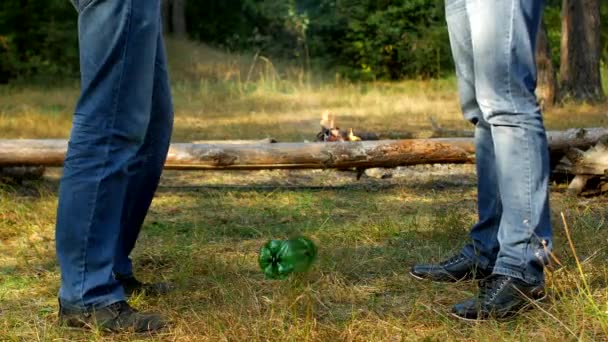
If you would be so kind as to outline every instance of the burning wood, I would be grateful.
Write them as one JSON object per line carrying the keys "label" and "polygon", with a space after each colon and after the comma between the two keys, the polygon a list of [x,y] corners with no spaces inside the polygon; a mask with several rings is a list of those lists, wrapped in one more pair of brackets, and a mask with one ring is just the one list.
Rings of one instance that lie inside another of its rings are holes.
{"label": "burning wood", "polygon": [[[340,128],[335,126],[335,117],[333,113],[327,111],[323,113],[321,122],[320,123],[321,127],[321,131],[317,135],[317,141],[322,142],[333,142],[356,141],[360,141],[365,140],[355,135],[352,127],[347,131],[340,130]],[[364,139],[367,140],[378,140],[376,139]]]}

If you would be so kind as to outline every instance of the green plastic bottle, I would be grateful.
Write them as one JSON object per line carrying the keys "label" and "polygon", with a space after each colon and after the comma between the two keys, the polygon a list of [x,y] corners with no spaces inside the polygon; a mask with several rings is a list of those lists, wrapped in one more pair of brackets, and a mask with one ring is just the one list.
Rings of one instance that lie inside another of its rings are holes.
{"label": "green plastic bottle", "polygon": [[273,240],[269,241],[260,249],[259,260],[259,264],[266,277],[272,279],[283,279],[292,273],[298,273],[307,271],[317,257],[317,249],[314,243],[309,239],[302,237],[292,239],[286,240]]}

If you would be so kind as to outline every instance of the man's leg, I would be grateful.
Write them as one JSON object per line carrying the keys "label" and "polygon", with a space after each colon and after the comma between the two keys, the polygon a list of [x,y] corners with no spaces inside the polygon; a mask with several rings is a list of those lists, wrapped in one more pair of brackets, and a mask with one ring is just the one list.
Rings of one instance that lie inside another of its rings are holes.
{"label": "man's leg", "polygon": [[82,90],[74,118],[72,131],[59,192],[56,234],[56,248],[62,276],[59,297],[62,307],[72,311],[103,308],[125,300],[123,289],[113,276],[113,263],[120,233],[121,221],[129,177],[133,172],[133,159],[143,142],[150,118],[153,78],[159,26],[160,0],[94,0],[80,8],[79,25],[79,36],[81,56]]}
{"label": "man's leg", "polygon": [[548,145],[540,109],[535,94],[536,81],[535,44],[544,2],[537,0],[504,0],[493,2],[470,0],[468,10],[471,21],[475,66],[477,98],[486,120],[490,124],[494,144],[498,181],[503,210],[498,233],[500,247],[494,273],[515,277],[530,283],[539,284],[544,281],[543,270],[546,259],[545,246],[550,247],[552,237],[548,196],[549,162]]}
{"label": "man's leg", "polygon": [[465,118],[475,124],[476,161],[478,185],[478,211],[479,221],[471,230],[470,235],[472,242],[466,245],[459,255],[437,265],[414,265],[411,274],[419,278],[426,278],[437,281],[455,281],[470,278],[484,277],[491,273],[499,247],[496,236],[501,213],[501,205],[496,177],[492,136],[489,124],[484,120],[476,99],[474,62],[473,58],[470,21],[467,13],[465,0],[446,0],[446,16],[450,37],[450,42],[458,79],[458,86],[461,105]]}
{"label": "man's leg", "polygon": [[475,66],[477,100],[491,129],[495,152],[497,176],[503,208],[498,233],[500,247],[492,277],[481,283],[478,297],[456,305],[453,312],[457,317],[468,319],[483,319],[491,317],[505,318],[515,314],[533,299],[543,298],[544,267],[551,244],[551,231],[548,196],[549,161],[546,135],[535,93],[536,84],[535,45],[543,4],[540,0],[504,0],[491,2],[480,0],[467,0],[467,10],[470,18]]}
{"label": "man's leg", "polygon": [[135,245],[141,228],[157,188],[166,158],[170,142],[173,123],[173,111],[164,45],[162,32],[158,32],[157,49],[154,73],[154,85],[152,99],[151,117],[144,143],[137,153],[134,166],[138,170],[129,177],[125,203],[123,209],[121,224],[121,235],[116,250],[116,255],[114,261],[114,272],[117,277],[124,279],[133,279],[133,273],[132,264],[129,256]]}
{"label": "man's leg", "polygon": [[497,179],[495,163],[495,155],[491,127],[483,118],[480,118],[475,128],[476,171],[478,184],[477,203],[479,221],[473,227],[470,232],[472,242],[464,247],[463,254],[470,258],[477,260],[479,267],[486,269],[493,269],[499,249],[499,244],[497,239],[497,235],[502,214],[502,206]]}
{"label": "man's leg", "polygon": [[478,221],[469,234],[473,242],[463,248],[463,254],[472,259],[477,260],[478,266],[484,268],[489,268],[493,267],[499,247],[496,237],[502,209],[496,176],[494,149],[490,126],[484,119],[476,97],[475,81],[476,77],[471,32],[471,24],[466,8],[466,0],[446,0],[446,16],[450,39],[450,43],[456,69],[461,107],[465,118],[475,124],[476,169],[478,185]]}

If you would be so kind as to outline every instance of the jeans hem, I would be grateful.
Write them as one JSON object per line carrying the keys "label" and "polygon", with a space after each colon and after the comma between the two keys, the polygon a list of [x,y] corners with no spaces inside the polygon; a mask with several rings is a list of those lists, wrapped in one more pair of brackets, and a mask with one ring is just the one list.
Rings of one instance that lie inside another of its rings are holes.
{"label": "jeans hem", "polygon": [[513,277],[532,285],[540,285],[544,283],[544,276],[540,277],[540,278],[534,275],[526,274],[520,271],[518,271],[502,266],[494,266],[493,274]]}
{"label": "jeans hem", "polygon": [[115,279],[119,280],[129,278],[135,278],[134,273],[133,271],[125,273],[121,272],[118,272],[114,271],[114,275]]}
{"label": "jeans hem", "polygon": [[83,313],[101,309],[118,302],[124,301],[127,299],[123,296],[115,295],[112,295],[105,297],[101,300],[96,302],[97,303],[86,305],[88,306],[75,305],[67,303],[60,298],[59,299],[62,308],[71,311],[79,312],[83,312]]}
{"label": "jeans hem", "polygon": [[461,252],[461,254],[468,258],[470,260],[476,263],[479,267],[480,268],[485,269],[492,268],[494,267],[490,265],[490,260],[488,260],[488,258],[478,255],[473,251],[477,249],[472,245],[474,244],[469,244],[463,248]]}

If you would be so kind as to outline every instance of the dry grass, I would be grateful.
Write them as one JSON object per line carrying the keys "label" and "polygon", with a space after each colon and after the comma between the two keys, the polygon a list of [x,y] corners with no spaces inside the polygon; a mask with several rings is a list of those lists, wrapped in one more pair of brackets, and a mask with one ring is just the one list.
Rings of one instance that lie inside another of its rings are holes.
{"label": "dry grass", "polygon": [[[430,118],[434,118],[443,126],[458,129],[471,129],[461,117],[454,78],[425,81],[406,81],[395,83],[351,83],[332,76],[310,76],[299,69],[248,56],[224,54],[207,47],[179,41],[170,41],[169,46],[176,116],[174,141],[182,141],[228,139],[255,139],[271,136],[283,141],[298,141],[314,139],[322,112],[328,110],[336,114],[339,123],[343,128],[350,127],[383,133],[394,132],[405,132],[423,138],[432,134]],[[68,137],[71,124],[71,115],[78,93],[76,84],[70,84],[62,87],[30,86],[0,87],[0,137],[12,138],[33,137]],[[592,105],[567,104],[562,107],[548,110],[545,114],[548,129],[593,126],[608,126],[608,103]]]}
{"label": "dry grass", "polygon": [[[56,326],[59,273],[54,254],[54,223],[58,170],[52,170],[43,181],[14,185],[0,185],[0,340],[16,341],[133,341],[147,339],[169,341],[248,341],[285,340],[362,341],[459,340],[463,341],[542,340],[546,341],[605,340],[608,332],[608,218],[606,197],[576,198],[566,195],[562,184],[553,184],[552,199],[556,254],[563,265],[548,274],[549,301],[509,322],[464,323],[448,318],[450,305],[473,294],[475,285],[463,283],[450,286],[415,281],[406,274],[412,263],[440,259],[458,250],[475,218],[476,183],[470,167],[449,169],[453,174],[423,175],[387,180],[368,178],[356,183],[352,174],[317,171],[281,171],[246,173],[166,173],[134,255],[138,275],[147,280],[168,279],[176,283],[176,291],[161,299],[143,296],[131,300],[137,308],[159,311],[173,320],[172,328],[154,337],[128,334],[116,335],[76,331]],[[366,84],[351,84],[338,80],[312,80],[284,66],[253,68],[249,82],[245,82],[253,57],[228,56],[204,47],[195,48],[183,42],[170,42],[173,56],[174,93],[177,113],[175,140],[189,140],[275,137],[283,141],[313,139],[322,110],[334,110],[342,125],[386,132],[406,131],[422,137],[431,133],[429,115],[448,128],[467,129],[458,112],[453,80]],[[78,93],[74,85],[61,88],[29,87],[0,87],[0,131],[3,137],[66,137],[70,129],[70,110]],[[256,266],[257,249],[269,238],[285,238],[297,233],[312,237],[320,247],[320,259],[310,273],[284,281],[266,281]],[[555,129],[586,126],[607,126],[606,104],[582,106],[569,105],[547,112],[548,127]],[[567,241],[559,213],[564,211],[580,261],[579,268]]]}

